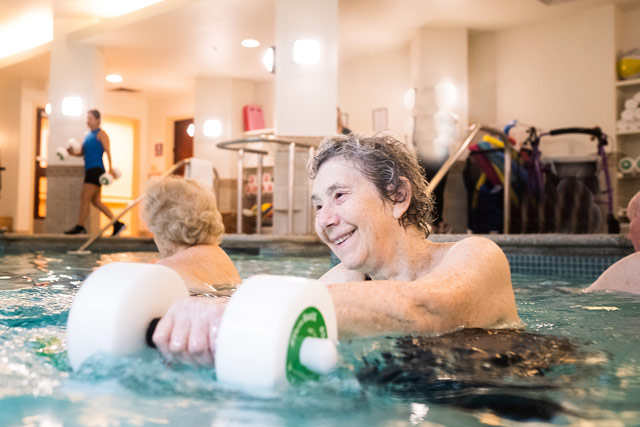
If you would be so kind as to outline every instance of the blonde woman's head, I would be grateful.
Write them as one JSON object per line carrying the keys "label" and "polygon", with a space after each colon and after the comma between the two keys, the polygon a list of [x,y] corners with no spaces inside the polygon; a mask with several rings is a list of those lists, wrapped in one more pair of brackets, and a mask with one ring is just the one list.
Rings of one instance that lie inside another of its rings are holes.
{"label": "blonde woman's head", "polygon": [[201,186],[196,181],[174,177],[169,177],[157,181],[148,188],[144,198],[143,207],[143,217],[154,237],[179,246],[187,246],[215,244],[220,243],[220,236],[224,231],[224,227],[221,214],[218,210],[215,196],[212,191]]}

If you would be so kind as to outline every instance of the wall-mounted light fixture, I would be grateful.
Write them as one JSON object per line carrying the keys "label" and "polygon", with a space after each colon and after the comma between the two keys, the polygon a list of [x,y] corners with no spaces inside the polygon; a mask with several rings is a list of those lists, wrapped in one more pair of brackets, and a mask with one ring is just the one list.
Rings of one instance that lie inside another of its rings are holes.
{"label": "wall-mounted light fixture", "polygon": [[314,39],[300,39],[294,41],[293,52],[293,57],[294,63],[301,65],[311,65],[318,64],[320,59],[320,43]]}
{"label": "wall-mounted light fixture", "polygon": [[216,119],[209,119],[204,121],[203,128],[203,134],[207,137],[217,137],[221,136],[222,132],[222,124],[220,120]]}
{"label": "wall-mounted light fixture", "polygon": [[81,98],[77,96],[69,96],[63,98],[61,111],[64,116],[80,116],[83,111],[83,103]]}
{"label": "wall-mounted light fixture", "polygon": [[51,103],[46,103],[45,108],[45,112],[47,115],[51,115],[52,109]]}
{"label": "wall-mounted light fixture", "polygon": [[435,86],[436,98],[436,103],[440,109],[446,109],[451,107],[456,103],[457,93],[455,85],[451,83],[440,83]]}
{"label": "wall-mounted light fixture", "polygon": [[404,97],[404,101],[405,107],[409,110],[413,110],[415,106],[416,92],[414,88],[411,88],[405,92]]}
{"label": "wall-mounted light fixture", "polygon": [[275,72],[275,47],[272,46],[266,50],[262,58],[262,61],[264,65],[268,72],[273,73]]}
{"label": "wall-mounted light fixture", "polygon": [[186,131],[189,137],[194,137],[195,131],[195,126],[192,122],[191,124],[189,124]]}

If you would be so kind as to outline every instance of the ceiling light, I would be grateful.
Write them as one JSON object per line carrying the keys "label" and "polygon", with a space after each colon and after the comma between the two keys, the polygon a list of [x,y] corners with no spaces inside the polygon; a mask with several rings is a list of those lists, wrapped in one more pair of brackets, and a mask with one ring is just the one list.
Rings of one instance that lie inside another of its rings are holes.
{"label": "ceiling light", "polygon": [[119,83],[123,81],[123,79],[121,75],[117,74],[110,74],[106,76],[106,80],[109,82],[115,83]]}
{"label": "ceiling light", "polygon": [[62,114],[65,116],[81,116],[83,109],[83,103],[81,98],[76,96],[69,96],[63,98],[62,103]]}
{"label": "ceiling light", "polygon": [[296,64],[305,65],[313,65],[318,63],[320,58],[320,44],[317,40],[311,39],[300,39],[294,41],[293,54],[293,59]]}
{"label": "ceiling light", "polygon": [[186,131],[189,137],[194,137],[195,131],[195,126],[192,122],[191,124],[189,124]]}
{"label": "ceiling light", "polygon": [[268,72],[273,73],[274,73],[275,47],[269,47],[265,52],[262,58],[262,61],[264,65]]}
{"label": "ceiling light", "polygon": [[203,128],[203,132],[206,137],[217,137],[221,136],[222,132],[222,124],[220,120],[216,119],[210,119],[204,121]]}
{"label": "ceiling light", "polygon": [[260,42],[254,39],[244,39],[243,41],[242,39],[241,45],[244,47],[250,48],[254,48],[260,46]]}

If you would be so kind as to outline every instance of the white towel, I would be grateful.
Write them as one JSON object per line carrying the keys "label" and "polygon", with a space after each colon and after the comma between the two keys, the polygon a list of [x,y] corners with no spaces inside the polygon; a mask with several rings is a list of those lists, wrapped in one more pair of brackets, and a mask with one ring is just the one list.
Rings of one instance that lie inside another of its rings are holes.
{"label": "white towel", "polygon": [[194,180],[203,186],[213,191],[214,178],[213,163],[207,160],[195,158],[190,158],[185,170],[185,178]]}

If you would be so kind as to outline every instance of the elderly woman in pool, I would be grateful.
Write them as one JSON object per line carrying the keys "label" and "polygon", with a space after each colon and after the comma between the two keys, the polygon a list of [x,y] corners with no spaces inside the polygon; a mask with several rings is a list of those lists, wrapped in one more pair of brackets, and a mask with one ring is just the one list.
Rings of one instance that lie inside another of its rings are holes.
{"label": "elderly woman in pool", "polygon": [[191,292],[200,293],[215,293],[219,287],[232,287],[240,283],[241,279],[238,272],[229,257],[219,246],[219,239],[224,230],[221,215],[217,208],[214,194],[194,181],[180,178],[171,177],[156,181],[147,190],[143,204],[143,216],[149,228],[153,233],[161,258],[157,263],[167,266],[177,271],[184,280]]}
{"label": "elderly woman in pool", "polygon": [[[320,278],[329,286],[336,310],[340,337],[395,333],[435,334],[466,327],[496,328],[519,325],[508,261],[499,247],[487,238],[470,237],[454,243],[437,243],[427,240],[433,207],[427,184],[416,159],[404,143],[387,136],[366,137],[352,134],[325,139],[309,168],[313,182],[312,198],[316,211],[315,228],[320,237],[342,261]],[[192,301],[178,302],[162,320],[154,336],[155,345],[166,355],[179,354],[198,362],[210,362],[215,348],[215,330],[224,310],[224,305],[206,302]],[[173,328],[174,318],[191,327]]]}

